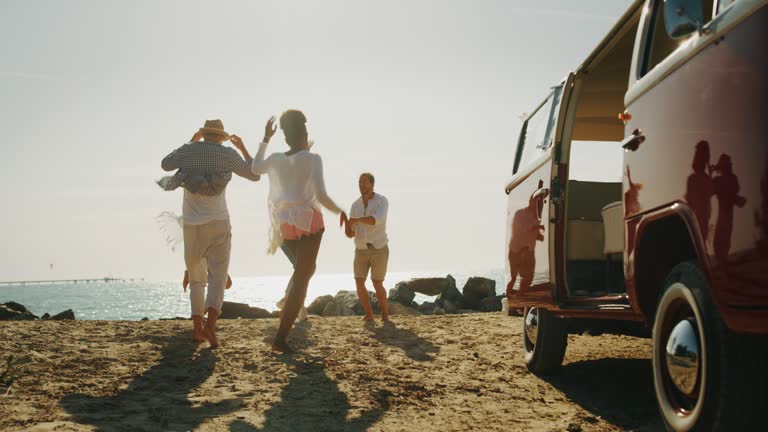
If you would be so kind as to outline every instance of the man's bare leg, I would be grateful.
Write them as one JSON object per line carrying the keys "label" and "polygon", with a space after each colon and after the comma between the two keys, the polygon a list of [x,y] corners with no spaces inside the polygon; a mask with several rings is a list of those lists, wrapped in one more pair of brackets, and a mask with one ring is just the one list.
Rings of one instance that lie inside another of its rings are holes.
{"label": "man's bare leg", "polygon": [[365,316],[363,318],[364,321],[373,321],[374,318],[370,301],[369,295],[365,286],[365,279],[361,278],[355,278],[356,288],[359,300],[365,312]]}
{"label": "man's bare leg", "polygon": [[217,310],[212,307],[208,307],[208,317],[206,322],[203,328],[203,335],[209,342],[212,348],[217,348],[220,346],[216,334],[216,325],[218,318],[219,314]]}
{"label": "man's bare leg", "polygon": [[382,322],[389,322],[389,317],[387,297],[387,293],[383,285],[383,280],[372,280],[373,284],[376,294],[381,311]]}

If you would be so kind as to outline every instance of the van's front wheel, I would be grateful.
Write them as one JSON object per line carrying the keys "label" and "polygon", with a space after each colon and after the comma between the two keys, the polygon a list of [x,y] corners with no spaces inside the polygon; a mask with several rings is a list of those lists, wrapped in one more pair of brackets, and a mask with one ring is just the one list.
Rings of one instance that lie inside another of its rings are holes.
{"label": "van's front wheel", "polygon": [[696,263],[686,262],[674,267],[666,281],[666,287],[658,303],[653,329],[653,368],[656,396],[663,419],[668,429],[675,431],[706,430],[762,430],[757,425],[766,423],[761,412],[764,408],[766,374],[760,364],[765,354],[764,344],[750,336],[734,334],[725,326],[712,299],[706,279]]}
{"label": "van's front wheel", "polygon": [[567,328],[565,320],[555,316],[550,312],[544,309],[534,307],[525,309],[523,315],[523,343],[525,362],[529,370],[536,374],[548,374],[553,372],[561,366],[567,345]]}

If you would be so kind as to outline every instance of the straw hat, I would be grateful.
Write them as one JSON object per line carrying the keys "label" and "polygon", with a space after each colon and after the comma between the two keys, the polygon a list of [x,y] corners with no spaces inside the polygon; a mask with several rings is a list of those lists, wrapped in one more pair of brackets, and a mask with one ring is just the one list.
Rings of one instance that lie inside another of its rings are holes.
{"label": "straw hat", "polygon": [[205,134],[212,134],[221,135],[225,137],[225,141],[229,139],[229,135],[224,129],[222,121],[218,119],[212,120],[206,120],[204,126],[199,129],[199,132]]}

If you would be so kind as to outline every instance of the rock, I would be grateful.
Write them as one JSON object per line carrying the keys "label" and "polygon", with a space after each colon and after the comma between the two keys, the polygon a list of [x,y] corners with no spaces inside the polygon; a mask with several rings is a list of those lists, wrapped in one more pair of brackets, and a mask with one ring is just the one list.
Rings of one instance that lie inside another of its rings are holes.
{"label": "rock", "polygon": [[42,320],[46,320],[50,319],[51,315],[50,314],[46,312],[46,314],[45,312],[41,318]]}
{"label": "rock", "polygon": [[437,304],[433,302],[425,302],[420,305],[417,306],[416,309],[423,314],[432,314],[435,309],[437,306]]}
{"label": "rock", "polygon": [[493,296],[485,298],[481,301],[479,310],[483,312],[496,312],[502,310],[502,300],[507,298],[504,294],[500,296]]}
{"label": "rock", "polygon": [[399,303],[393,303],[389,305],[389,315],[417,315],[420,313],[416,309],[403,305]]}
{"label": "rock", "polygon": [[464,296],[459,291],[456,287],[454,282],[454,284],[450,286],[437,297],[436,302],[437,304],[442,306],[446,310],[448,309],[442,304],[446,301],[448,301],[455,306],[458,306],[464,304]]}
{"label": "rock", "polygon": [[481,310],[482,305],[482,301],[486,298],[495,296],[495,288],[496,282],[490,279],[479,277],[470,277],[463,288],[462,292],[464,297],[464,306],[467,308]]}
{"label": "rock", "polygon": [[[364,315],[365,313],[364,309],[356,291],[339,291],[334,298],[335,301],[344,303],[357,315]],[[369,299],[374,315],[380,313],[380,309],[375,292],[368,291]]]}
{"label": "rock", "polygon": [[0,320],[34,320],[39,318],[34,315],[22,305],[18,303],[14,302],[8,302],[0,305]]}
{"label": "rock", "polygon": [[409,289],[407,282],[400,282],[396,284],[395,288],[390,289],[388,295],[388,299],[389,303],[399,303],[405,305],[410,305],[413,300],[415,296],[415,292]]}
{"label": "rock", "polygon": [[275,310],[270,312],[270,317],[273,318],[279,318],[280,312],[279,310]]}
{"label": "rock", "polygon": [[[379,314],[381,313],[380,306],[377,295],[372,291],[368,291],[370,301],[373,313],[375,314]],[[360,314],[364,314],[364,309],[363,311],[361,306],[362,313]]]}
{"label": "rock", "polygon": [[455,279],[449,274],[446,278],[419,278],[399,283],[398,285],[403,284],[407,289],[413,292],[431,296],[439,295],[451,287],[455,288]]}
{"label": "rock", "polygon": [[12,310],[22,313],[33,315],[27,308],[19,303],[11,301],[3,304],[3,305]]}
{"label": "rock", "polygon": [[149,321],[149,318],[148,317],[144,317],[139,321]]}
{"label": "rock", "polygon": [[355,315],[355,312],[345,303],[334,299],[328,303],[323,311],[322,316],[328,317],[339,316],[350,316]]}
{"label": "rock", "polygon": [[219,319],[227,319],[240,318],[250,314],[250,307],[248,304],[232,302],[228,302],[224,301],[222,306],[222,310]]}
{"label": "rock", "polygon": [[446,310],[440,307],[436,307],[433,311],[432,314],[435,315],[444,315],[446,314]]}
{"label": "rock", "polygon": [[172,321],[185,320],[190,320],[193,318],[182,317],[176,316],[178,317],[168,318],[159,318],[159,320],[164,321]]}
{"label": "rock", "polygon": [[457,312],[458,310],[458,306],[451,301],[447,299],[445,299],[442,304],[442,308],[444,309],[446,313],[452,314]]}
{"label": "rock", "polygon": [[75,320],[75,315],[71,308],[50,317],[51,320]]}
{"label": "rock", "polygon": [[24,318],[21,318],[24,314],[8,307],[3,304],[0,304],[0,320],[20,320]]}
{"label": "rock", "polygon": [[465,297],[472,295],[480,298],[484,298],[496,295],[495,290],[496,281],[494,280],[482,277],[470,277],[465,284],[462,291]]}
{"label": "rock", "polygon": [[222,306],[222,311],[219,317],[221,319],[227,319],[248,318],[252,319],[257,318],[268,318],[272,317],[270,311],[256,307],[252,307],[247,304],[242,303],[230,302],[225,301]]}
{"label": "rock", "polygon": [[354,310],[356,305],[359,301],[356,291],[342,290],[344,291],[338,291],[334,297],[334,301],[343,303],[351,309]]}
{"label": "rock", "polygon": [[322,315],[323,311],[328,303],[334,299],[334,297],[330,295],[324,295],[316,298],[307,308],[307,313],[317,315]]}

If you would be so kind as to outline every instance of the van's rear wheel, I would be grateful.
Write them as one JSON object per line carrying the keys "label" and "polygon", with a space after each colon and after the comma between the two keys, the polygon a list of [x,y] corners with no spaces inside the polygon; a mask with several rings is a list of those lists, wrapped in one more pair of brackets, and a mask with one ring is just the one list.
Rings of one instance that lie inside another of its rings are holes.
{"label": "van's rear wheel", "polygon": [[523,342],[525,362],[529,370],[537,374],[546,374],[554,372],[561,366],[567,345],[567,329],[565,320],[555,316],[550,312],[544,309],[534,307],[525,309],[523,315]]}
{"label": "van's rear wheel", "polygon": [[764,343],[757,343],[754,337],[733,334],[725,326],[713,301],[704,275],[695,263],[687,262],[674,267],[667,279],[664,291],[658,303],[653,329],[653,362],[654,382],[657,400],[664,422],[669,430],[678,431],[701,430],[753,430],[766,421],[760,418],[760,404],[764,403],[766,376],[760,365],[760,357],[765,355]]}

